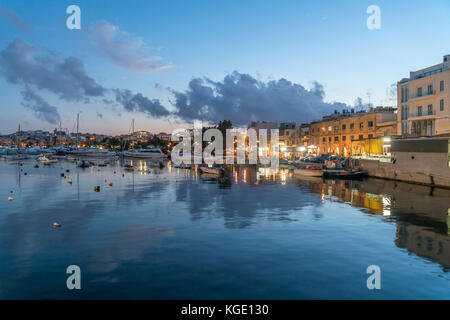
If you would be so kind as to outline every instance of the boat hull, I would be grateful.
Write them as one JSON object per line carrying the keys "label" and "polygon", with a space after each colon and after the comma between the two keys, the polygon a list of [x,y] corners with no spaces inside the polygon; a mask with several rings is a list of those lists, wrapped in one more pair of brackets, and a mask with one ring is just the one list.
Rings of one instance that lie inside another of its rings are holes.
{"label": "boat hull", "polygon": [[201,167],[200,168],[201,172],[203,173],[215,175],[220,175],[220,169],[211,168]]}
{"label": "boat hull", "polygon": [[294,169],[294,173],[295,175],[311,177],[322,177],[323,175],[323,174],[322,170],[318,170],[302,169]]}

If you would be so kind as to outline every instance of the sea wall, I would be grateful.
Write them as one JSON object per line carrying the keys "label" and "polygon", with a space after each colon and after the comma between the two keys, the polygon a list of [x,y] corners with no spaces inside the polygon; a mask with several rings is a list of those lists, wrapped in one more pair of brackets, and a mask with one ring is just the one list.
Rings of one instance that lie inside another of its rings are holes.
{"label": "sea wall", "polygon": [[403,181],[428,185],[445,187],[450,188],[450,176],[449,157],[447,153],[404,152],[396,153],[395,162],[389,163],[372,160],[359,159],[359,167],[363,170],[368,172],[370,176],[387,179]]}

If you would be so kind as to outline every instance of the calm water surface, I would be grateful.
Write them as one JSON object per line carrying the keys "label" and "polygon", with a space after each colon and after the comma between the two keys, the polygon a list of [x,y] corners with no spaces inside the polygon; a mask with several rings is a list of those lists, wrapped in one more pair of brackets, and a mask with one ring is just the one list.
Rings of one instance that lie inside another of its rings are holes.
{"label": "calm water surface", "polygon": [[[350,181],[346,182],[298,179],[286,170],[274,175],[261,169],[239,167],[228,182],[202,176],[193,171],[166,167],[162,169],[149,168],[145,162],[136,162],[136,172],[124,172],[119,162],[107,167],[80,169],[67,162],[36,168],[34,161],[28,160],[21,166],[0,162],[0,299],[80,299],[128,298],[139,299],[377,299],[385,298],[414,299],[450,298],[450,222],[449,215],[450,191],[381,180]],[[77,264],[82,269],[82,289],[69,291],[66,287],[66,267]],[[381,269],[381,290],[371,291],[366,288],[366,267],[377,264]],[[59,175],[67,169],[72,185]],[[60,222],[61,228],[53,228],[52,222]],[[15,201],[7,202],[11,190]],[[101,186],[100,192],[93,192],[96,185]]]}

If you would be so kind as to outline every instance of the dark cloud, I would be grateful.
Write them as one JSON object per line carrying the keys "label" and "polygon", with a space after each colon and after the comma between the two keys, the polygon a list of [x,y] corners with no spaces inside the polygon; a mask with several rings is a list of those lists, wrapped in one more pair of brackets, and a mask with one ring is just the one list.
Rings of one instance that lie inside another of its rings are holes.
{"label": "dark cloud", "polygon": [[26,89],[21,92],[23,98],[22,105],[27,108],[33,111],[34,116],[39,119],[43,121],[47,122],[51,124],[57,124],[61,119],[56,107],[51,105],[45,101],[42,97],[37,94],[28,86],[24,88]]}
{"label": "dark cloud", "polygon": [[4,16],[6,19],[10,21],[23,31],[27,33],[30,29],[29,25],[27,22],[14,12],[10,10],[0,7],[0,15]]}
{"label": "dark cloud", "polygon": [[325,93],[322,85],[316,82],[310,91],[299,84],[293,83],[285,79],[275,80],[264,82],[258,80],[247,74],[243,74],[236,71],[226,76],[222,81],[215,82],[207,78],[203,79],[197,78],[190,81],[188,90],[184,92],[172,91],[175,97],[173,104],[178,110],[173,114],[188,122],[196,119],[216,123],[224,119],[230,119],[235,125],[244,125],[257,120],[307,122],[314,120],[337,109],[347,108],[348,106],[342,103],[330,103],[324,102]]}
{"label": "dark cloud", "polygon": [[39,89],[45,89],[56,94],[62,99],[69,101],[80,101],[87,102],[92,97],[102,97],[106,90],[93,79],[87,75],[82,61],[74,57],[70,57],[63,59],[58,54],[46,52],[22,40],[16,38],[7,48],[0,52],[0,74],[3,75],[8,82],[18,84],[32,85]]}
{"label": "dark cloud", "polygon": [[127,89],[113,89],[116,96],[116,102],[120,104],[123,108],[125,110],[129,112],[141,112],[151,117],[156,118],[166,117],[170,115],[170,113],[165,107],[161,105],[160,101],[157,99],[152,100],[144,96],[140,93],[134,93]]}
{"label": "dark cloud", "polygon": [[132,36],[126,32],[122,31],[116,26],[104,21],[91,24],[88,28],[87,32],[96,47],[115,64],[120,67],[134,72],[145,73],[173,67],[172,63],[160,63],[161,57],[153,57],[146,52],[146,45],[141,39]]}

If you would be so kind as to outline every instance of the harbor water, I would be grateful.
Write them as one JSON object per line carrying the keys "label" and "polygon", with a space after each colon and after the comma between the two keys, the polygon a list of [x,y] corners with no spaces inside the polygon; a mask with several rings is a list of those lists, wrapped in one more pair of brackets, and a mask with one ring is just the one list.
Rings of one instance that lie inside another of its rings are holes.
{"label": "harbor water", "polygon": [[[375,179],[356,181],[323,180],[318,178],[301,179],[285,168],[274,174],[270,169],[240,166],[233,168],[229,180],[202,175],[196,170],[177,169],[168,164],[163,168],[154,168],[144,161],[134,161],[134,171],[124,170],[124,163],[115,161],[106,167],[77,168],[75,164],[61,160],[55,164],[35,168],[35,160],[25,160],[22,165],[0,161],[0,299],[425,299],[450,298],[450,190]],[[81,271],[81,290],[68,290],[67,285],[67,266],[78,265]],[[367,286],[367,268],[372,265],[379,266],[381,273],[381,289],[369,290]]]}

